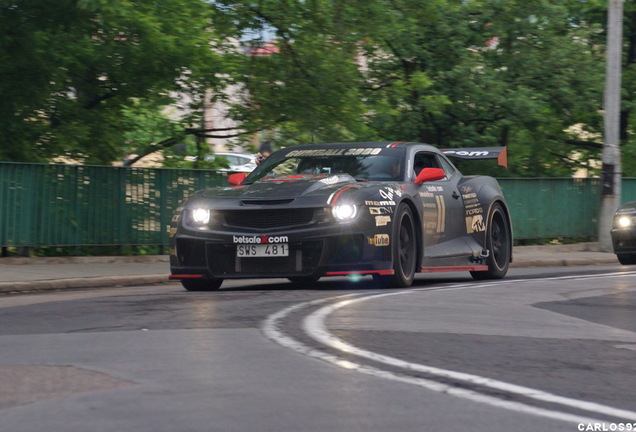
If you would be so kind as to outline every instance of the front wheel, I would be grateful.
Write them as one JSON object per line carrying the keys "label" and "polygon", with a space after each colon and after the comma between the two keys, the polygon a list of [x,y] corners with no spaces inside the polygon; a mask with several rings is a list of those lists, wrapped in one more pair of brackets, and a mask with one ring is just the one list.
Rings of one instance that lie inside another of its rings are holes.
{"label": "front wheel", "polygon": [[224,279],[181,279],[181,283],[184,288],[188,291],[215,291],[219,289]]}
{"label": "front wheel", "polygon": [[489,255],[486,259],[488,267],[488,271],[472,271],[470,272],[474,280],[500,279],[506,276],[509,266],[512,246],[510,225],[501,205],[497,202],[493,206],[488,218],[486,235],[485,248],[489,251]]}
{"label": "front wheel", "polygon": [[636,254],[621,253],[617,254],[616,254],[618,261],[623,265],[631,265],[636,264]]}
{"label": "front wheel", "polygon": [[410,207],[405,204],[401,204],[396,212],[394,223],[393,235],[389,242],[392,246],[393,266],[394,274],[390,276],[374,275],[374,280],[382,286],[397,288],[409,287],[413,282],[416,270],[417,260],[417,238],[413,216]]}

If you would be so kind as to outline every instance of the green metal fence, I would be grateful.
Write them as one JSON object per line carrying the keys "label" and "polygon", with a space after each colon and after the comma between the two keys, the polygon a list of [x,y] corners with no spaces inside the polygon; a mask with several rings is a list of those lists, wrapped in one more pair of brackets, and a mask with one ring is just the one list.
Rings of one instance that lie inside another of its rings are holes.
{"label": "green metal fence", "polygon": [[499,179],[510,209],[515,239],[539,239],[563,237],[568,238],[590,238],[598,235],[598,223],[597,216],[599,212],[600,200],[600,179],[549,178],[540,178],[536,179]]}
{"label": "green metal fence", "polygon": [[212,171],[196,170],[137,168],[9,163],[0,163],[0,246],[68,246],[91,245],[168,245],[167,230],[173,210],[184,197],[199,189],[226,183],[225,176]]}
{"label": "green metal fence", "polygon": [[[173,210],[182,199],[198,189],[226,184],[226,175],[207,170],[197,170],[7,163],[0,162],[0,247],[71,246],[168,245],[167,229]],[[599,179],[556,178],[552,179],[500,179],[511,213],[516,239],[575,238],[592,238],[597,236],[597,216],[599,209]],[[622,202],[636,200],[636,179],[623,179]]]}

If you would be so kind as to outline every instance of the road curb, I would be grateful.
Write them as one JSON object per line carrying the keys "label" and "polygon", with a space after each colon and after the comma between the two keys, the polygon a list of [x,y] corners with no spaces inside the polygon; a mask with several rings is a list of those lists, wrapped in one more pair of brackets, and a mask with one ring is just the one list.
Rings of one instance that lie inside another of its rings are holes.
{"label": "road curb", "polygon": [[542,267],[577,266],[606,265],[609,264],[618,264],[618,260],[614,254],[605,254],[608,256],[598,256],[598,253],[591,256],[587,256],[563,258],[555,257],[529,258],[514,259],[510,266],[512,268]]}
{"label": "road curb", "polygon": [[143,275],[96,277],[47,280],[10,282],[0,283],[0,293],[22,293],[32,291],[56,290],[111,287],[109,288],[128,286],[149,285],[167,283],[175,283],[168,279],[168,274],[163,275]]}
{"label": "road curb", "polygon": [[[167,266],[165,274],[153,274],[82,277],[25,281],[0,282],[0,294],[37,292],[38,291],[90,288],[117,287],[178,283],[168,279]],[[525,248],[525,256],[515,255],[510,268],[588,266],[614,264],[618,264],[616,256],[611,253],[605,253],[593,252],[593,248],[579,249],[574,256],[562,252],[567,252],[567,245],[560,249],[542,253],[540,249],[534,250],[529,247]],[[134,263],[147,263],[168,262],[170,258],[166,255],[153,255],[149,256],[113,257],[66,257],[32,258],[13,257],[0,259],[0,270],[3,264],[10,265],[47,264],[53,265],[60,264],[82,264],[97,263],[101,264]]]}
{"label": "road curb", "polygon": [[0,258],[0,267],[3,265],[40,265],[44,264],[48,265],[61,264],[94,264],[139,263],[146,263],[169,262],[169,255],[140,255],[138,256],[86,256],[64,257],[6,257]]}

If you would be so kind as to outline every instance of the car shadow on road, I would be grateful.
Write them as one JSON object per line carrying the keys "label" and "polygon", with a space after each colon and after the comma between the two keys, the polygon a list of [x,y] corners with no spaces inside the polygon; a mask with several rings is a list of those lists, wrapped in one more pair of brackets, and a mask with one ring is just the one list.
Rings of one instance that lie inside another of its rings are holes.
{"label": "car shadow on road", "polygon": [[[388,288],[380,286],[370,277],[353,278],[339,277],[335,278],[327,277],[315,282],[295,282],[287,281],[282,279],[270,280],[265,279],[257,282],[251,281],[242,286],[222,286],[220,290],[224,292],[239,291],[261,291],[265,290],[270,291],[352,291],[369,290],[384,291],[405,289],[409,288]],[[464,283],[474,281],[470,276],[453,275],[440,277],[438,276],[432,277],[427,275],[416,278],[410,288],[420,288],[429,287],[441,284],[458,283]]]}

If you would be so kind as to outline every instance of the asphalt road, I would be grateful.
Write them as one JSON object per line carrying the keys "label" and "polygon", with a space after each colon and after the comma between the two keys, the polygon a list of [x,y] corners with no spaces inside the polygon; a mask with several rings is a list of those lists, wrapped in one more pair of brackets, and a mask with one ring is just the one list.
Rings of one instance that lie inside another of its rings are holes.
{"label": "asphalt road", "polygon": [[275,280],[264,283],[227,280],[220,292],[189,293],[177,285],[167,285],[1,296],[0,304],[0,430],[21,431],[161,432],[212,431],[361,431],[566,431],[591,430],[602,421],[609,431],[636,427],[636,286],[633,282],[636,268],[614,266],[514,269],[504,281],[474,283],[466,274],[450,274],[443,277],[420,276],[411,290],[378,290],[366,281],[327,280],[310,287]]}

